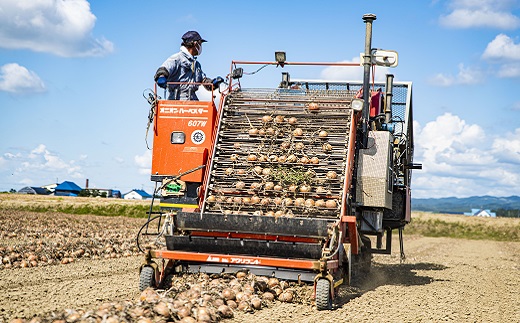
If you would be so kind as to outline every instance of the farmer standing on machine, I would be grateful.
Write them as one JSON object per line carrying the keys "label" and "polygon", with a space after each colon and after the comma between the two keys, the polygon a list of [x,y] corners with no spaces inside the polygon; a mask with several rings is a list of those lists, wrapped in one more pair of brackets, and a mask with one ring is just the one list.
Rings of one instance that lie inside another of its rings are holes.
{"label": "farmer standing on machine", "polygon": [[207,78],[201,67],[201,64],[197,61],[197,57],[202,53],[202,43],[206,42],[197,31],[188,31],[182,37],[182,41],[180,51],[169,57],[159,68],[156,73],[154,79],[158,86],[162,88],[168,88],[169,93],[168,100],[198,100],[196,93],[199,87],[200,83],[212,83],[205,86],[207,90],[212,91],[212,86],[216,87],[224,81],[220,76],[214,79]]}

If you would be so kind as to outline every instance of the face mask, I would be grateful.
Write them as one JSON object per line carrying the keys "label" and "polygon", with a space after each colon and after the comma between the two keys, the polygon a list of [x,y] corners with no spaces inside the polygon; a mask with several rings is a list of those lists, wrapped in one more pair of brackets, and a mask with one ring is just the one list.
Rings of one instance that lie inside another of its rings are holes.
{"label": "face mask", "polygon": [[201,55],[202,51],[202,47],[200,43],[196,43],[196,46],[195,44],[197,51],[197,52],[196,56]]}

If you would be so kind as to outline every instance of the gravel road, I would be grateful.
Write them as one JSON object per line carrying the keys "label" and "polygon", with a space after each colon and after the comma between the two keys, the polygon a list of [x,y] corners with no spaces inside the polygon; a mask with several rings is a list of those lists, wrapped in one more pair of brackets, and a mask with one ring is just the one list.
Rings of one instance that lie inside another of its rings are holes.
{"label": "gravel road", "polygon": [[[520,322],[520,243],[409,236],[405,236],[406,261],[400,264],[397,249],[390,256],[376,255],[371,273],[364,281],[356,280],[351,287],[342,287],[334,303],[334,309],[330,311],[317,311],[310,305],[275,302],[270,306],[250,314],[236,312],[234,318],[222,321],[227,323],[244,322],[359,322],[363,321],[392,322],[433,322],[446,321],[469,322]],[[81,259],[65,265],[0,270],[0,322],[8,322],[15,318],[48,317],[50,312],[62,312],[68,309],[96,309],[103,303],[138,299],[138,267],[142,259],[139,255],[109,259]]]}

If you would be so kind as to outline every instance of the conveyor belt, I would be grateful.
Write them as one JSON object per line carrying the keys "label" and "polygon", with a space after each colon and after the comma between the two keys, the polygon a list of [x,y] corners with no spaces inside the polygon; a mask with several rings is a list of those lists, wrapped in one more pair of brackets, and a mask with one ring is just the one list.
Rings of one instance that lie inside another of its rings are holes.
{"label": "conveyor belt", "polygon": [[344,182],[352,111],[349,105],[356,92],[352,91],[264,89],[247,89],[228,94],[221,116],[206,191],[206,199],[203,205],[203,213],[236,214],[294,217],[315,217],[338,218],[341,198],[345,193]]}

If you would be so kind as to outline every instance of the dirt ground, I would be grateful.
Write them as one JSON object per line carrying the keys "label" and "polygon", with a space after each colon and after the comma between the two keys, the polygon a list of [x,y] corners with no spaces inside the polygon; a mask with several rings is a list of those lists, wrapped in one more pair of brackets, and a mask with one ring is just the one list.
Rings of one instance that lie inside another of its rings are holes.
{"label": "dirt ground", "polygon": [[[252,313],[234,312],[234,318],[221,321],[226,323],[251,322],[362,322],[366,321],[387,322],[434,322],[445,321],[468,322],[520,322],[520,243],[409,236],[405,234],[406,262],[400,263],[397,242],[391,255],[375,255],[372,270],[365,280],[355,280],[352,287],[341,287],[331,311],[318,311],[309,304],[274,302],[268,307]],[[22,268],[0,269],[0,322],[8,322],[15,318],[48,317],[50,312],[61,312],[71,309],[96,310],[103,303],[138,299],[138,269],[143,256],[133,254],[125,256],[82,258],[64,265],[60,264]],[[15,237],[6,236],[0,240],[0,247],[18,243],[27,238],[19,234]],[[9,218],[8,214],[0,213],[0,219]],[[33,212],[22,215],[27,217],[36,216]],[[9,230],[4,224],[2,231]],[[17,217],[22,214],[15,211]],[[129,225],[123,221],[120,225]]]}

